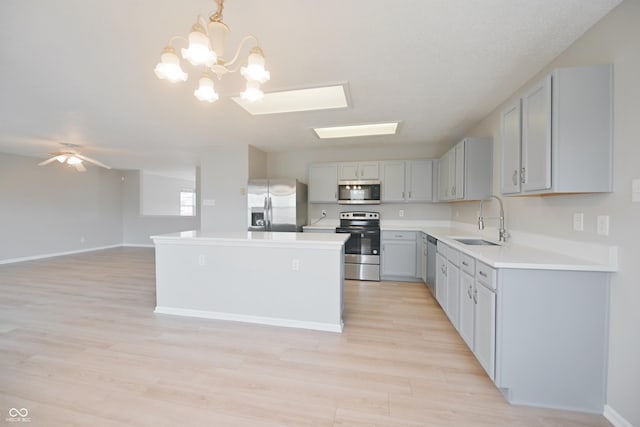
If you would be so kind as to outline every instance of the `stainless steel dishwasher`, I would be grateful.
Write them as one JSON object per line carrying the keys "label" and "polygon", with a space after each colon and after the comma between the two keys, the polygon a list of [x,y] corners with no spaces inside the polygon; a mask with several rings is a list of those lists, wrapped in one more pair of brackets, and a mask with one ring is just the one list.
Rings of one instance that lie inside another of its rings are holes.
{"label": "stainless steel dishwasher", "polygon": [[427,235],[427,257],[426,282],[429,289],[435,298],[436,265],[437,239],[431,235]]}

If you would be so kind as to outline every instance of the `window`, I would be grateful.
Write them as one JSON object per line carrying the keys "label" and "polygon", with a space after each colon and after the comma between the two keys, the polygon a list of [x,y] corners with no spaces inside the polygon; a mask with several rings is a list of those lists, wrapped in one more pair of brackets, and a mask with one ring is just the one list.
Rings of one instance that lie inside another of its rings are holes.
{"label": "window", "polygon": [[196,198],[196,194],[194,190],[180,190],[180,216],[195,216]]}

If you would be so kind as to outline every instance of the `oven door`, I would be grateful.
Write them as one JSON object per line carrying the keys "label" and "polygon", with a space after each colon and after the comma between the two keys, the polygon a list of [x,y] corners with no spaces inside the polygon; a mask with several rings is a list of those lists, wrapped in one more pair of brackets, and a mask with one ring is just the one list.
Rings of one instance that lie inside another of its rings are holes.
{"label": "oven door", "polygon": [[345,261],[353,263],[375,264],[379,264],[380,238],[380,233],[379,229],[351,228],[337,228],[336,233],[349,233],[350,237],[345,244]]}

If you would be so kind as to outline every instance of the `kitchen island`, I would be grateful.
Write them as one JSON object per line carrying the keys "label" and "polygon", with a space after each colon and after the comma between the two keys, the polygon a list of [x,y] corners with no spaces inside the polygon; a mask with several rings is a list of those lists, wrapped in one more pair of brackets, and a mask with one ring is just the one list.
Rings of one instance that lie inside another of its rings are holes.
{"label": "kitchen island", "polygon": [[335,234],[312,234],[280,232],[250,232],[204,233],[200,231],[186,231],[151,237],[155,245],[156,267],[156,313],[238,321],[337,332],[342,332],[344,268],[343,263],[344,244],[349,235]]}

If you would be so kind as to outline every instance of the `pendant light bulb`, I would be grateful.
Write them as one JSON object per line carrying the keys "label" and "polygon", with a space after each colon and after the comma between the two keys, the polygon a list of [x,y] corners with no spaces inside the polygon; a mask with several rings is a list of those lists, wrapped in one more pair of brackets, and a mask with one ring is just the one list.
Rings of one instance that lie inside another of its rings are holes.
{"label": "pendant light bulb", "polygon": [[241,67],[240,73],[249,81],[250,80],[256,81],[260,83],[264,83],[270,79],[270,73],[264,68],[265,60],[262,50],[258,47],[254,47],[251,51],[248,60],[247,67]]}
{"label": "pendant light bulb", "polygon": [[204,73],[199,80],[199,85],[198,89],[194,91],[194,94],[198,100],[207,102],[212,103],[216,101],[219,97],[214,88],[214,83],[208,74]]}
{"label": "pendant light bulb", "polygon": [[171,82],[186,81],[188,76],[180,67],[180,61],[175,51],[172,47],[168,46],[163,51],[160,62],[155,66],[154,72],[159,79],[167,80]]}
{"label": "pendant light bulb", "polygon": [[255,102],[260,100],[264,98],[264,94],[260,87],[260,83],[256,81],[249,80],[246,87],[245,91],[240,94],[241,98],[251,102]]}
{"label": "pendant light bulb", "polygon": [[217,55],[211,48],[209,39],[203,26],[198,23],[193,25],[192,30],[188,37],[189,41],[189,45],[187,49],[183,49],[181,50],[183,58],[190,62],[193,66],[205,65],[209,67],[213,66],[217,60]]}

